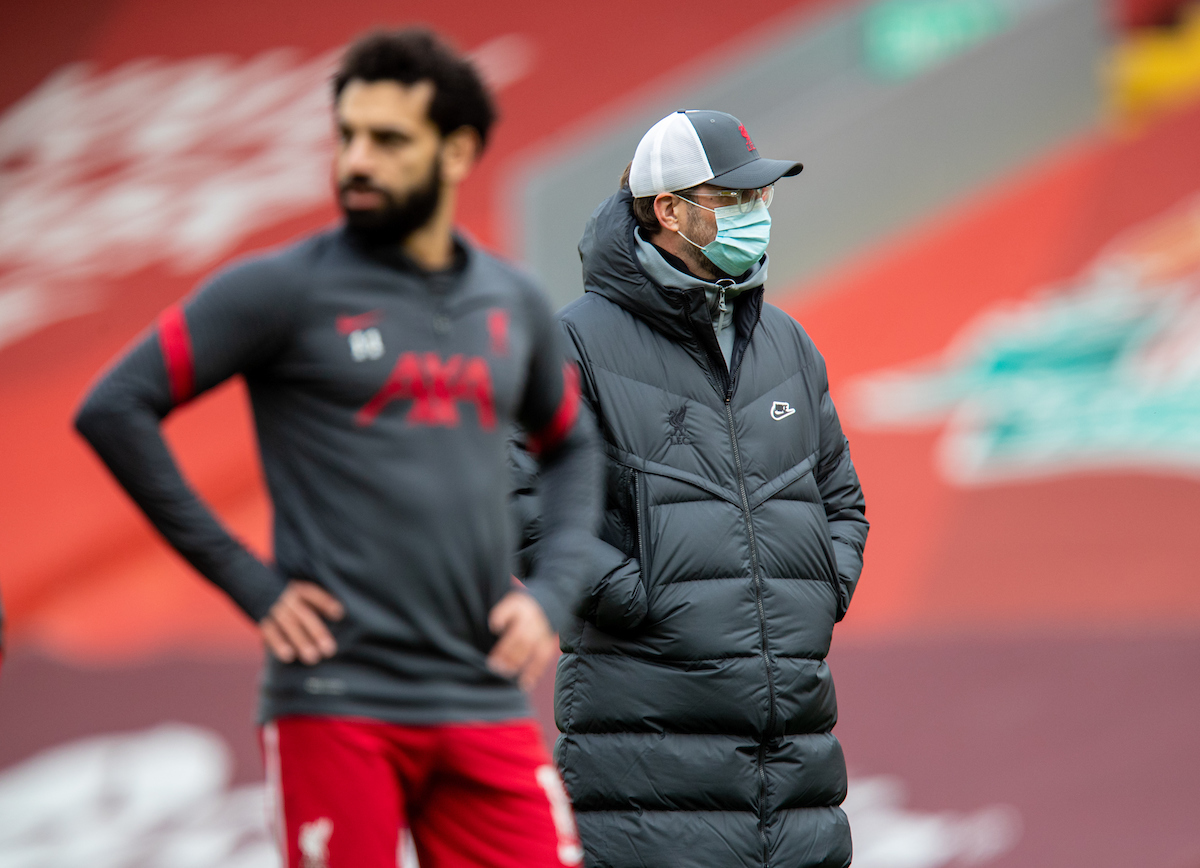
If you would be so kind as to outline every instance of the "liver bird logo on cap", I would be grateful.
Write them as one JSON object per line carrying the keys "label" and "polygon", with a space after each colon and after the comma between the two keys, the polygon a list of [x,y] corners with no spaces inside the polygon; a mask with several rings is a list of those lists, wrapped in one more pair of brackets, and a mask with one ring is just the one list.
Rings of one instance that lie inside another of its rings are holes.
{"label": "liver bird logo on cap", "polygon": [[748,151],[755,151],[756,149],[744,125],[739,123],[738,129],[743,138],[745,139]]}

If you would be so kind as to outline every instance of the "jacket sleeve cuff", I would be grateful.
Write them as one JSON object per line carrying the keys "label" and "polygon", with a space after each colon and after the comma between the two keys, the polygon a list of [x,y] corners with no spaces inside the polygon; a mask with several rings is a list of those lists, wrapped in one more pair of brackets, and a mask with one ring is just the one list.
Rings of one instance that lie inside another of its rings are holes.
{"label": "jacket sleeve cuff", "polygon": [[633,629],[645,618],[647,605],[644,588],[641,581],[640,566],[636,559],[628,557],[619,549],[594,536],[589,538],[586,556],[586,568],[588,579],[587,593],[582,599],[576,613],[606,632],[617,633]]}
{"label": "jacket sleeve cuff", "polygon": [[552,555],[535,558],[531,577],[526,582],[526,587],[544,609],[557,630],[561,630],[572,616],[580,617],[609,632],[628,630],[637,626],[646,615],[646,599],[637,561],[626,556],[622,551],[591,534],[571,534],[571,546]]}
{"label": "jacket sleeve cuff", "polygon": [[837,620],[840,621],[845,615],[848,609],[862,569],[862,556],[858,550],[850,545],[834,538],[833,545],[837,566],[840,590],[838,603]]}
{"label": "jacket sleeve cuff", "polygon": [[628,558],[603,578],[594,595],[593,621],[601,631],[613,634],[621,634],[635,629],[645,620],[648,610],[648,603],[641,577],[640,563],[632,558]]}

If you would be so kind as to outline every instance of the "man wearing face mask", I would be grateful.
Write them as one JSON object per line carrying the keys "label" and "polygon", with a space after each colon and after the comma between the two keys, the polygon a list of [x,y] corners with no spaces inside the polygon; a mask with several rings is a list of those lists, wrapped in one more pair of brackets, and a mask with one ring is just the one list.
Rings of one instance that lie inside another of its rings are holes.
{"label": "man wearing face mask", "polygon": [[[561,734],[556,750],[591,866],[668,866],[679,868],[846,866],[851,858],[850,831],[840,805],[846,793],[846,765],[833,729],[837,710],[826,656],[835,622],[844,617],[859,576],[867,530],[862,493],[830,395],[824,361],[799,323],[763,300],[773,184],[802,171],[799,163],[762,158],[739,120],[717,111],[680,111],[661,120],[644,135],[616,193],[595,209],[580,245],[586,292],[559,315],[581,369],[583,396],[598,420],[607,452],[606,510],[587,562],[591,593],[563,633],[555,702]],[[526,550],[536,565],[538,543]]]}

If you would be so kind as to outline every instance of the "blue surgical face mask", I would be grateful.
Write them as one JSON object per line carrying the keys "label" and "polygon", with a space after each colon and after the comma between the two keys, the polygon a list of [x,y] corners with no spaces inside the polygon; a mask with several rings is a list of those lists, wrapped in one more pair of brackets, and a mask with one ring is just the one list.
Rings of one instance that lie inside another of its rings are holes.
{"label": "blue surgical face mask", "polygon": [[767,206],[761,202],[743,214],[737,205],[725,206],[714,209],[701,205],[689,199],[683,199],[696,206],[715,213],[717,222],[717,234],[713,241],[704,246],[698,245],[681,232],[683,238],[697,248],[721,271],[732,276],[740,275],[761,259],[766,250],[769,240],[771,220]]}

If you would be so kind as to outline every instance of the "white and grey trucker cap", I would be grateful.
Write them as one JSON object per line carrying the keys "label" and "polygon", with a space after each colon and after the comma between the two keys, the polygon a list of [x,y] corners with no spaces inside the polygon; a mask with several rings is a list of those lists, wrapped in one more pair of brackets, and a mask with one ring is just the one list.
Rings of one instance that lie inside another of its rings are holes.
{"label": "white and grey trucker cap", "polygon": [[797,175],[803,168],[802,163],[761,158],[742,122],[729,114],[717,111],[693,110],[674,112],[653,125],[639,142],[632,162],[629,181],[632,195],[638,198],[686,189],[707,182],[729,189],[750,189],[771,185],[781,177]]}

